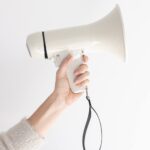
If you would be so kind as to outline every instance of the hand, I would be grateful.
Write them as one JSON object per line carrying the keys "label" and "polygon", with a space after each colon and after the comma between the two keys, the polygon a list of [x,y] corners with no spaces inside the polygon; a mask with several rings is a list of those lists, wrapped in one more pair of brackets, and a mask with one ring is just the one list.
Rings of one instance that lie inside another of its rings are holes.
{"label": "hand", "polygon": [[[61,64],[58,70],[57,71],[56,76],[56,80],[54,93],[62,98],[61,101],[62,104],[69,105],[71,104],[79,98],[83,93],[73,93],[70,88],[67,76],[67,70],[69,65],[73,60],[73,56],[69,55],[68,55]],[[82,57],[84,63],[79,66],[75,71],[74,73],[76,78],[75,79],[75,84],[80,87],[86,87],[88,85],[89,81],[88,77],[89,77],[88,67],[87,63],[88,61],[88,57],[84,55]]]}
{"label": "hand", "polygon": [[[37,110],[27,119],[28,121],[35,130],[36,131],[43,137],[45,136],[49,128],[51,127],[55,120],[67,106],[71,104],[79,98],[83,93],[73,93],[70,88],[66,73],[68,65],[72,62],[73,59],[72,56],[68,56],[62,63],[56,74],[56,80],[54,92],[41,104]],[[80,87],[85,86],[83,87],[87,86],[88,82],[89,82],[88,78],[89,74],[88,69],[88,65],[86,64],[88,60],[88,58],[87,56],[83,56],[83,59],[84,63],[77,68],[74,73],[75,73],[76,78],[74,83]]]}

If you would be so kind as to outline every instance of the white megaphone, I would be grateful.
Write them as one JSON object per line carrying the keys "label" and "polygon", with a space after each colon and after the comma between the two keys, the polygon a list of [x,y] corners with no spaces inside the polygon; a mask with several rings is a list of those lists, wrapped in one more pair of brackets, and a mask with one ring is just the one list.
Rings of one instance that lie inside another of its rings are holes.
{"label": "white megaphone", "polygon": [[67,72],[67,76],[69,81],[71,90],[75,93],[82,92],[85,88],[80,89],[82,88],[77,87],[74,83],[74,76],[73,72],[79,65],[83,63],[81,57],[80,57],[82,54],[84,50],[86,50],[90,52],[94,51],[101,52],[110,52],[116,56],[123,61],[125,60],[125,50],[124,37],[123,24],[120,9],[118,5],[116,5],[116,7],[106,16],[104,18],[93,23],[75,27],[71,27],[62,29],[52,30],[44,32],[40,32],[34,33],[28,36],[27,41],[27,47],[31,56],[31,57],[42,58],[50,59],[53,58],[56,65],[57,66],[59,66],[63,59],[70,53],[75,56],[74,59],[75,59],[70,65]]}

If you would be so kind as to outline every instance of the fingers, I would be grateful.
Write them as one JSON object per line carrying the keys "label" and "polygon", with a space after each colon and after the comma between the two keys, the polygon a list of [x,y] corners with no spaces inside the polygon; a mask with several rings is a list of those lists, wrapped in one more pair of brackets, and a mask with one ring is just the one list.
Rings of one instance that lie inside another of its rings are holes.
{"label": "fingers", "polygon": [[85,87],[89,84],[89,80],[87,79],[83,81],[80,83],[76,85],[80,87]]}
{"label": "fingers", "polygon": [[84,81],[85,80],[87,80],[89,76],[89,72],[87,71],[82,74],[76,77],[75,82],[75,84],[78,84]]}
{"label": "fingers", "polygon": [[[76,77],[76,81],[75,81],[76,83],[75,84],[79,85],[83,85],[84,83],[81,84],[82,81],[83,83],[85,79],[86,81],[89,75],[88,69],[88,65],[86,64],[88,61],[88,57],[84,55],[82,56],[83,62],[83,64],[82,64],[76,69],[74,73]],[[65,76],[66,74],[67,69],[69,65],[73,60],[73,56],[72,55],[68,55],[63,61],[60,66],[57,72],[57,78],[61,78]]]}
{"label": "fingers", "polygon": [[81,64],[83,65],[79,65],[81,66],[77,68],[74,72],[76,76],[85,72],[88,70],[88,65],[84,64]]}
{"label": "fingers", "polygon": [[90,74],[88,70],[88,65],[86,64],[88,61],[88,57],[84,55],[83,55],[82,59],[83,57],[84,64],[81,64],[74,72],[74,73],[76,77],[74,81],[76,85],[80,87],[84,87],[88,85],[89,81],[89,74]]}
{"label": "fingers", "polygon": [[72,55],[68,55],[63,61],[60,66],[58,72],[59,76],[61,77],[65,75],[68,67],[71,62],[72,62],[73,58],[73,56]]}

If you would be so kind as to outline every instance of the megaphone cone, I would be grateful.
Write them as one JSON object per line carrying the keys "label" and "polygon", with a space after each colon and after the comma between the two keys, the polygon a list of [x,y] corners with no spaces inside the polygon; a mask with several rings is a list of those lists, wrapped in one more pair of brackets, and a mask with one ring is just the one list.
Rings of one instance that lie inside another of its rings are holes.
{"label": "megaphone cone", "polygon": [[[96,22],[85,25],[75,27],[71,27],[62,29],[57,29],[44,32],[45,33],[45,37],[44,37],[48,58],[52,58],[55,54],[61,52],[59,51],[70,50],[87,49],[92,52],[92,51],[105,52],[109,52],[115,55],[119,58],[124,61],[125,59],[125,51],[124,36],[124,32],[122,19],[120,9],[118,5],[116,5],[116,7],[106,16],[104,18],[97,21]],[[44,48],[42,32],[37,32],[39,33],[34,33],[28,36],[27,41],[27,46],[31,56],[33,57],[44,58]]]}

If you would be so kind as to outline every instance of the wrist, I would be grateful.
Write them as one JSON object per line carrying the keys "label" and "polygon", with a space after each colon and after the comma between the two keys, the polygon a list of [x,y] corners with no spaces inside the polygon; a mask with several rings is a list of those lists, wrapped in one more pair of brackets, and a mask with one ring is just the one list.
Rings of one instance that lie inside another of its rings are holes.
{"label": "wrist", "polygon": [[32,115],[32,116],[28,118],[29,123],[33,126],[36,131],[42,136],[45,136],[49,127],[52,125],[55,120],[59,115],[66,107],[66,106],[67,105],[63,104],[64,100],[61,96],[54,92],[44,101],[44,102]]}
{"label": "wrist", "polygon": [[50,102],[52,107],[54,107],[56,111],[62,110],[66,108],[67,107],[66,102],[66,97],[60,94],[55,91],[53,91],[53,92],[48,98],[48,99]]}

